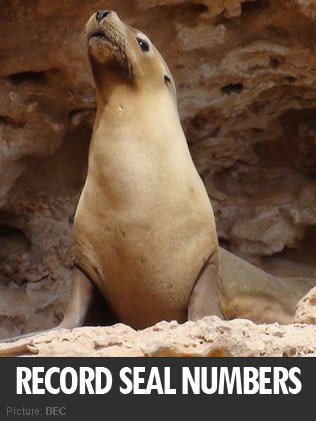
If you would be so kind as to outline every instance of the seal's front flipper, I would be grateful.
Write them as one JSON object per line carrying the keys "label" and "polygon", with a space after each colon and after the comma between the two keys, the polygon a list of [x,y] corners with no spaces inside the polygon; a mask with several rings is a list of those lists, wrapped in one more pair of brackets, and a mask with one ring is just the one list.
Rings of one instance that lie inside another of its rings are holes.
{"label": "seal's front flipper", "polygon": [[[70,296],[63,321],[57,326],[51,329],[29,333],[15,337],[0,340],[0,342],[7,343],[16,341],[22,339],[37,336],[41,334],[60,329],[70,329],[82,326],[84,320],[87,314],[91,302],[94,296],[94,288],[89,278],[80,268],[75,266],[72,272],[72,282]],[[0,356],[2,355],[0,350]]]}
{"label": "seal's front flipper", "polygon": [[72,280],[71,291],[69,300],[63,320],[57,328],[61,329],[62,328],[70,329],[82,326],[82,325],[87,314],[94,295],[94,288],[88,276],[78,267],[74,266],[72,273]]}
{"label": "seal's front flipper", "polygon": [[188,309],[188,320],[192,320],[195,321],[201,319],[206,316],[215,315],[221,318],[223,317],[220,306],[219,292],[217,284],[218,274],[218,269],[216,263],[210,262],[202,270],[193,289],[189,300]]}
{"label": "seal's front flipper", "polygon": [[26,344],[19,345],[15,345],[9,348],[1,349],[0,352],[0,357],[5,357],[18,356],[30,353],[34,354],[38,354],[39,352],[38,348],[37,348],[31,343],[24,343]]}

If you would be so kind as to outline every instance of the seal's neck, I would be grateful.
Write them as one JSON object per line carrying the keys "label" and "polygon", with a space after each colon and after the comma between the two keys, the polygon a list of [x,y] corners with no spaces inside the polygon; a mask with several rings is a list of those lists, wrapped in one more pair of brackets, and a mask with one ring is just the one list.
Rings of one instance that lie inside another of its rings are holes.
{"label": "seal's neck", "polygon": [[103,92],[97,91],[97,113],[95,126],[102,124],[110,129],[117,125],[122,133],[125,126],[130,133],[131,126],[136,134],[138,131],[143,132],[144,128],[164,126],[172,132],[172,126],[182,130],[176,105],[173,97],[167,89],[152,90],[124,85],[118,85],[113,89],[107,91],[107,97]]}

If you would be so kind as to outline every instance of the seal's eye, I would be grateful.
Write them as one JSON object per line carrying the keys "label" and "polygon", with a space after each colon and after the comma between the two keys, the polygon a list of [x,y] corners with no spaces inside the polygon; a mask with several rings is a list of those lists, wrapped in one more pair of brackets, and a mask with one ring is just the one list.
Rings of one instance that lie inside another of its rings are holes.
{"label": "seal's eye", "polygon": [[147,52],[148,52],[150,47],[149,48],[149,43],[146,41],[140,38],[137,38],[137,41],[142,51]]}
{"label": "seal's eye", "polygon": [[170,83],[171,83],[171,80],[169,76],[167,75],[165,75],[164,78],[165,82]]}

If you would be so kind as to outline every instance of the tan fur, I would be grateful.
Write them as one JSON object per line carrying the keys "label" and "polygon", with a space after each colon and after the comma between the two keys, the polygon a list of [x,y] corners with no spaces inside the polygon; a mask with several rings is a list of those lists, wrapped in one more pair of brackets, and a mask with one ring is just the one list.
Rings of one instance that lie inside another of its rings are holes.
{"label": "tan fur", "polygon": [[[107,40],[90,38],[97,24],[93,16],[88,23],[86,30],[88,40],[90,60],[96,83],[98,106],[90,150],[88,176],[77,208],[74,227],[76,263],[88,274],[121,320],[137,328],[148,326],[161,320],[186,321],[189,298],[202,267],[211,256],[211,262],[217,269],[218,257],[218,246],[213,213],[206,190],[193,164],[175,105],[175,90],[170,72],[161,56],[150,42],[150,52],[141,51],[136,36],[146,37],[136,30],[126,26],[113,12],[99,23],[106,36],[117,42],[117,33],[126,35],[123,50],[130,64],[127,73],[119,57],[115,59],[116,51]],[[164,75],[170,76],[171,84],[165,82]]]}

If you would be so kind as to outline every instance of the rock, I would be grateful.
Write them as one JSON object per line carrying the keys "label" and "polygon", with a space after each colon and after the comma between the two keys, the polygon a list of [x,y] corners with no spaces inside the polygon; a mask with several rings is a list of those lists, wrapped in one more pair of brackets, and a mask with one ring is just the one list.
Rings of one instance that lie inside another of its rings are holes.
{"label": "rock", "polygon": [[[159,356],[174,357],[271,357],[316,356],[316,327],[300,325],[258,325],[246,320],[223,321],[214,316],[195,322],[190,322],[180,325],[174,322],[159,324],[141,331],[136,331],[121,324],[108,327],[88,327],[78,328],[71,331],[63,330],[55,331],[19,341],[13,344],[0,344],[0,355],[14,346],[20,352],[23,344],[32,344],[32,353],[26,355],[44,357],[48,356],[81,357],[85,356],[94,357],[155,357]],[[38,350],[38,355],[33,352]]]}
{"label": "rock", "polygon": [[[228,249],[277,276],[296,277],[316,277],[316,265],[313,251],[316,238],[315,120],[316,114],[316,61],[314,37],[316,10],[314,1],[206,0],[136,0],[132,3],[108,0],[106,7],[117,11],[126,22],[141,29],[150,36],[168,62],[177,83],[179,111],[195,163],[207,187],[214,209],[220,242]],[[40,0],[36,2],[0,0],[1,11],[0,100],[0,287],[10,296],[9,305],[2,299],[0,307],[0,335],[5,336],[31,331],[40,323],[42,329],[51,327],[61,319],[67,297],[73,256],[72,231],[73,216],[86,173],[87,155],[96,105],[93,83],[87,59],[80,35],[89,16],[105,6],[102,0]]]}
{"label": "rock", "polygon": [[316,324],[316,287],[315,287],[309,291],[309,293],[304,296],[298,303],[296,307],[295,322],[298,323],[312,324]]}

